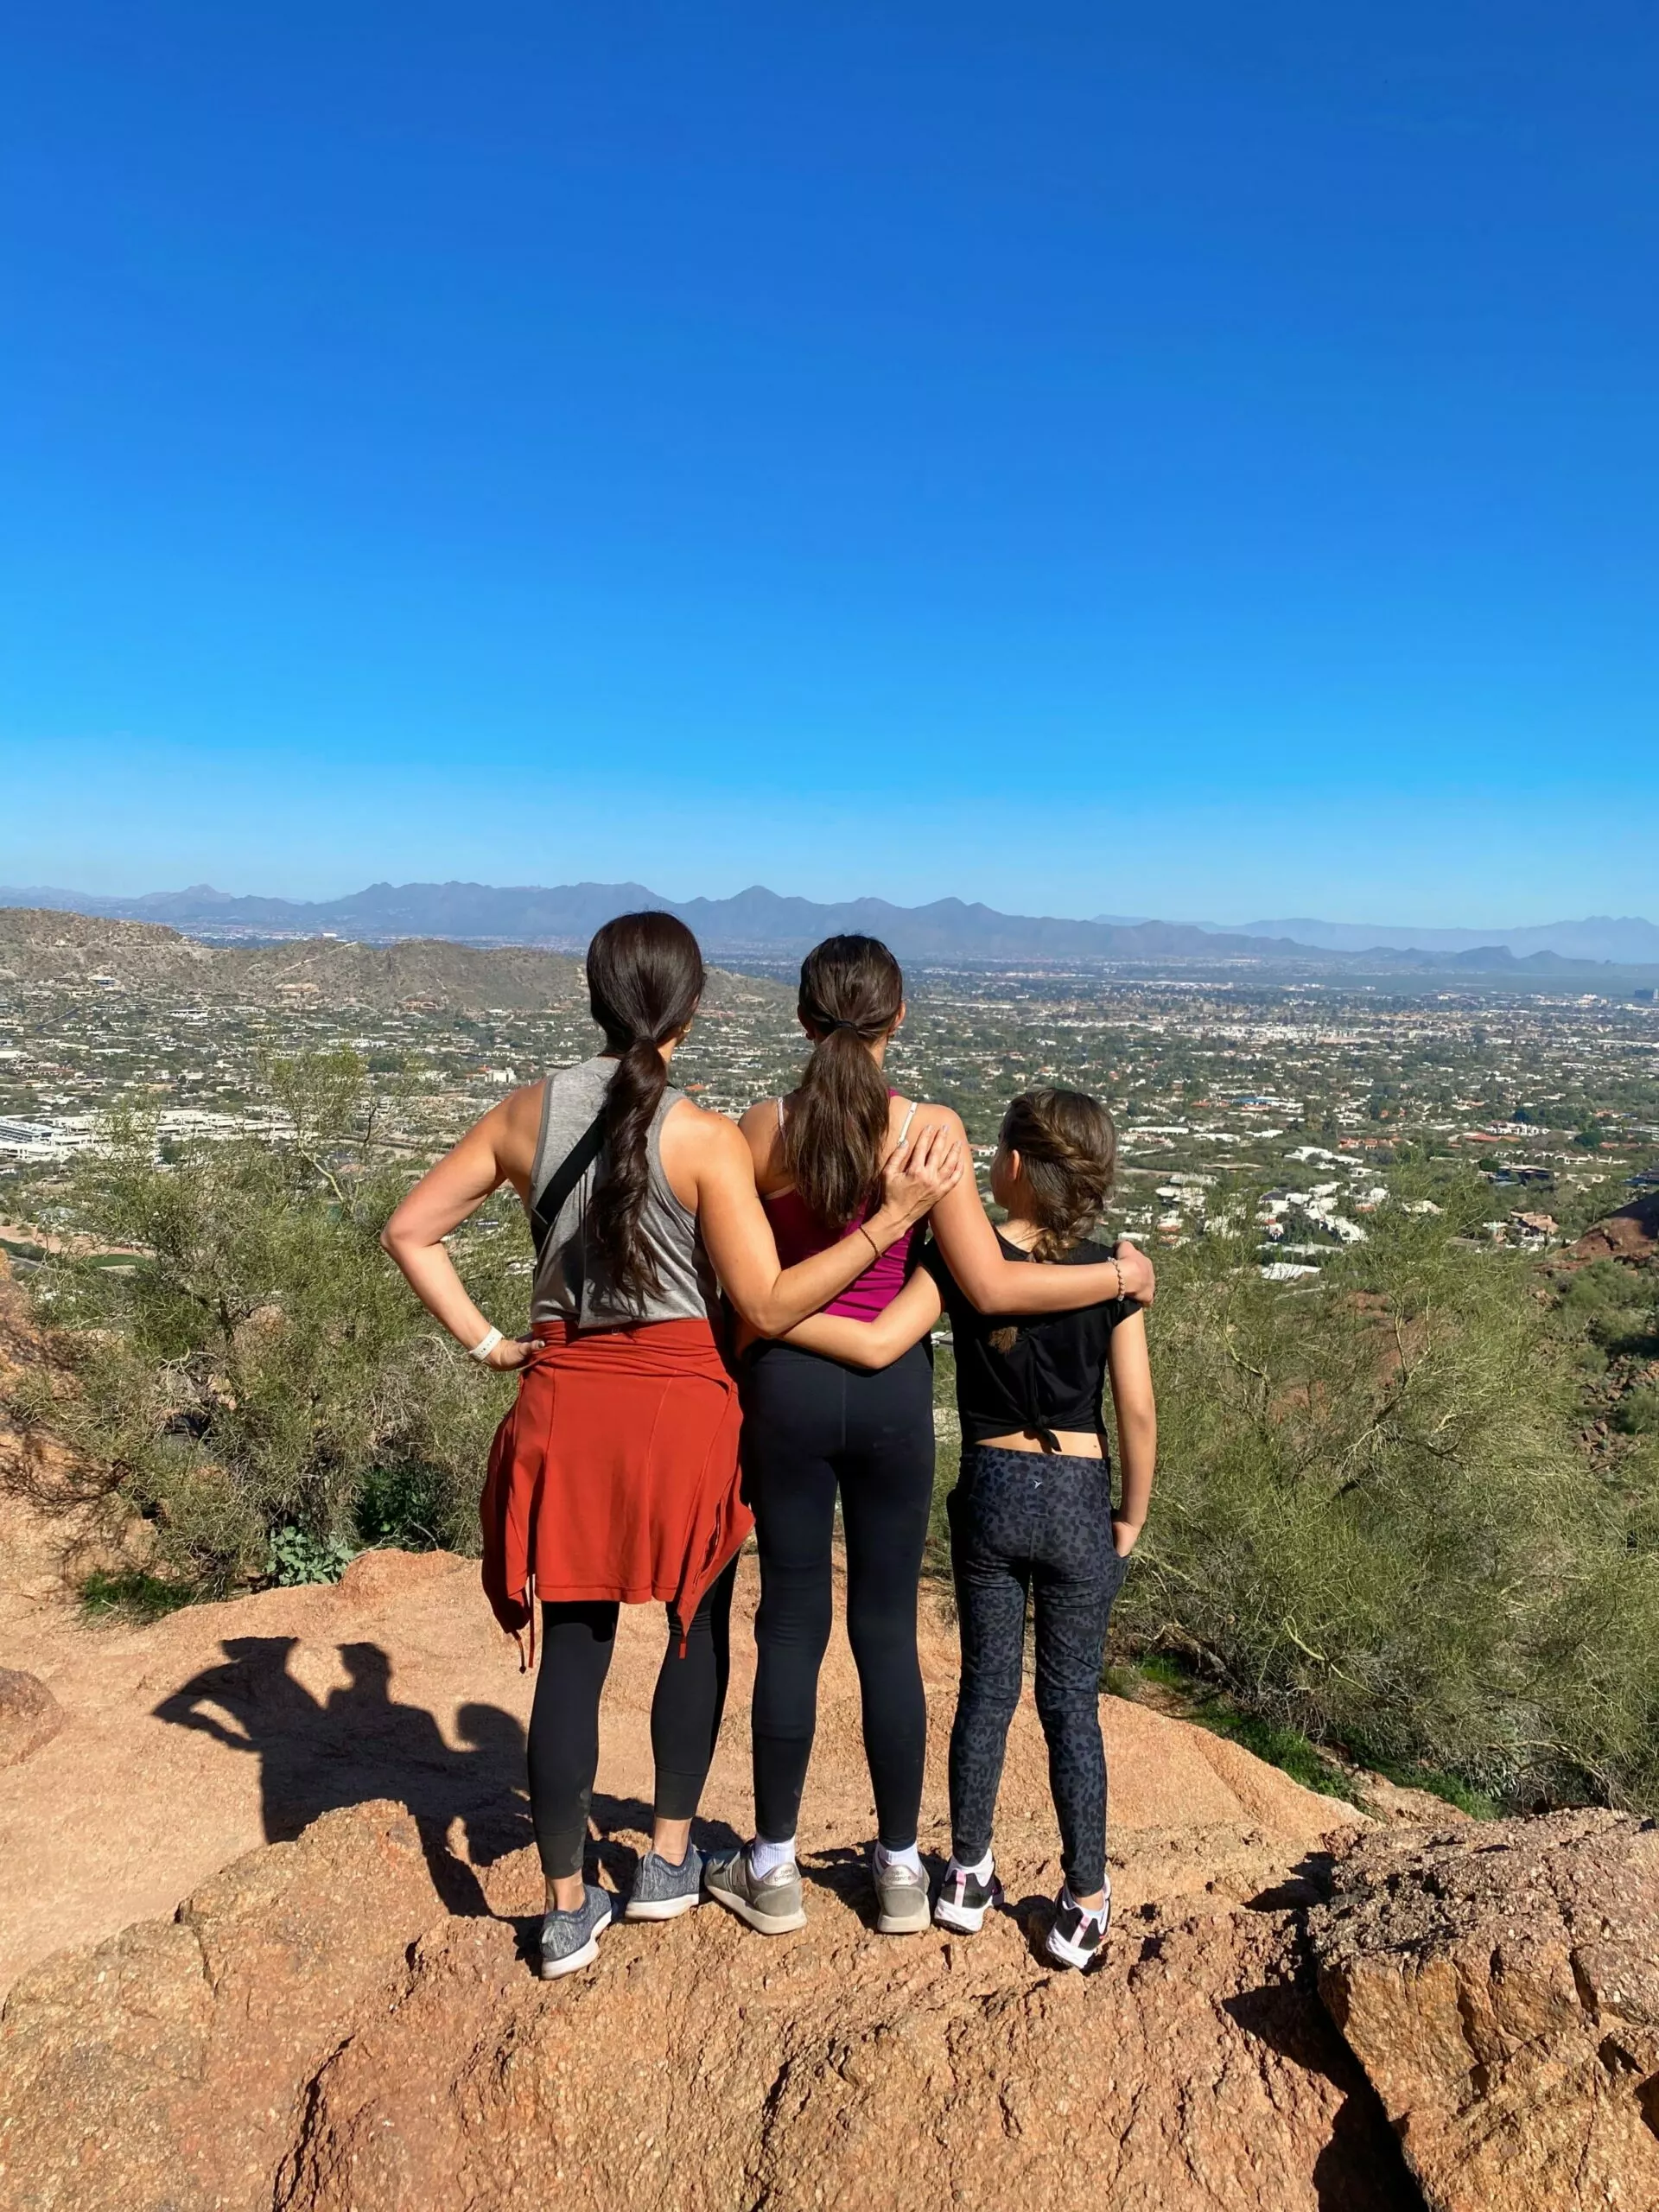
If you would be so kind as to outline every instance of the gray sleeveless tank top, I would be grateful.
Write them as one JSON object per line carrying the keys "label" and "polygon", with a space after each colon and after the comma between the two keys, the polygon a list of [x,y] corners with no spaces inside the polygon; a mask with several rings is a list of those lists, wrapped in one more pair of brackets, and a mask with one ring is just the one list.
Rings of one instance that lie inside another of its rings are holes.
{"label": "gray sleeveless tank top", "polygon": [[[716,1318],[719,1288],[692,1213],[679,1202],[664,1174],[660,1156],[661,1122],[684,1093],[667,1088],[651,1125],[647,1141],[649,1185],[639,1223],[644,1244],[656,1262],[661,1288],[641,1301],[622,1302],[611,1293],[601,1258],[585,1236],[588,1211],[608,1165],[603,1150],[580,1179],[552,1222],[534,1273],[531,1322],[563,1321],[587,1330],[677,1319]],[[594,1058],[547,1076],[543,1115],[531,1172],[529,1208],[533,1211],[544,1189],[589,1128],[599,1111],[616,1061]]]}

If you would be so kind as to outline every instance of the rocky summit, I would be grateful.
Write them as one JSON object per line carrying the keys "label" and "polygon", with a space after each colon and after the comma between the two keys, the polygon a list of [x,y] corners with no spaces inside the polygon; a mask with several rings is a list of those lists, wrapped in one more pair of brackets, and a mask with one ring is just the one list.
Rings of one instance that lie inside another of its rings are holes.
{"label": "rocky summit", "polygon": [[[1659,1934],[1653,1826],[1600,1813],[1499,1824],[1385,1825],[1299,1786],[1214,1735],[1135,1705],[1103,1700],[1113,1777],[1115,1927],[1106,1962],[1084,1977],[1054,1971],[1038,1951],[1058,1872],[1042,1742],[1027,1694],[1011,1743],[998,1841],[1010,1903],[978,1938],[877,1936],[862,1863],[872,1821],[852,1664],[839,1634],[830,1657],[802,1842],[810,1924],[769,1942],[712,1907],[667,1926],[613,1927],[592,1972],[544,1986],[528,1963],[541,1904],[520,1765],[529,1690],[486,1612],[469,1560],[372,1552],[335,1586],[273,1591],[132,1630],[79,1623],[16,1531],[0,1598],[0,1662],[36,1686],[7,1685],[10,1763],[0,1775],[0,1866],[10,1988],[0,2028],[0,2202],[22,2212],[382,2212],[549,2202],[577,2212],[645,2202],[700,2212],[1096,2207],[1123,2212],[1406,2212],[1408,2207],[1648,2207],[1659,2202],[1659,2061],[1651,1974]],[[607,1692],[594,1853],[602,1881],[623,1891],[646,1839],[650,1700],[661,1616],[627,1611]],[[707,1798],[709,1840],[746,1827],[751,1562],[744,1562],[731,1712]],[[935,1724],[924,1852],[944,1855],[943,1774],[955,1640],[935,1594],[925,1589],[923,1649]]]}

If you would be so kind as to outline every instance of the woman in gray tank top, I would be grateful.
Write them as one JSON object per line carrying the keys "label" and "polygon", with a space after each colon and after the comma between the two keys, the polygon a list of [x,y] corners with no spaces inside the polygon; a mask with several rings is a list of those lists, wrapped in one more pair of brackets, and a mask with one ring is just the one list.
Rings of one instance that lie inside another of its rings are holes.
{"label": "woman in gray tank top", "polygon": [[[548,1890],[541,1972],[550,1979],[588,1962],[613,1913],[610,1894],[584,1878],[583,1859],[598,1752],[598,1707],[622,1603],[664,1602],[670,1630],[652,1715],[656,1776],[653,1838],[626,1909],[631,1918],[669,1919],[700,1901],[702,1866],[690,1827],[719,1729],[728,1671],[728,1621],[736,1556],[751,1522],[738,1486],[739,1401],[717,1330],[719,1290],[760,1335],[779,1335],[833,1298],[957,1182],[965,1149],[947,1135],[912,1138],[887,1162],[882,1205],[847,1242],[784,1270],[757,1194],[749,1148],[733,1123],[698,1109],[668,1084],[668,1065],[696,1014],[704,976],[695,938],[674,917],[646,912],[608,923],[588,947],[588,975],[593,1014],[606,1035],[606,1053],[514,1094],[483,1118],[417,1185],[393,1216],[382,1239],[434,1316],[483,1363],[521,1373],[518,1400],[497,1433],[482,1503],[485,1588],[499,1620],[531,1664],[538,1603],[543,1652],[528,1733],[531,1802]],[[529,1213],[536,1253],[531,1332],[505,1340],[467,1295],[442,1242],[504,1179],[513,1184]]]}
{"label": "woman in gray tank top", "polygon": [[543,1211],[558,1170],[570,1158],[600,1114],[618,1064],[614,1058],[596,1058],[550,1076],[543,1084],[541,1121],[530,1178],[529,1210],[538,1235],[531,1316],[532,1325],[555,1320],[586,1329],[679,1319],[715,1321],[718,1313],[719,1288],[695,1216],[677,1198],[662,1171],[661,1137],[664,1121],[685,1094],[666,1083],[645,1131],[646,1182],[636,1223],[637,1242],[654,1268],[654,1279],[634,1303],[618,1294],[603,1253],[586,1231],[601,1162],[598,1154],[585,1166],[550,1221]]}

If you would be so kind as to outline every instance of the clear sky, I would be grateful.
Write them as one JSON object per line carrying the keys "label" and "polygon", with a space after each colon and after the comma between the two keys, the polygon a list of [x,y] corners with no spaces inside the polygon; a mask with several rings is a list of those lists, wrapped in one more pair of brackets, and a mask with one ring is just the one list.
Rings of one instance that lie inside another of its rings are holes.
{"label": "clear sky", "polygon": [[635,877],[672,896],[766,884],[809,895],[976,896],[1024,911],[1494,922],[1659,909],[1659,11],[1649,0],[728,0],[721,6],[288,0],[279,6],[33,0],[8,10],[0,147],[0,880],[129,892],[197,881],[302,896],[421,876],[522,883]]}

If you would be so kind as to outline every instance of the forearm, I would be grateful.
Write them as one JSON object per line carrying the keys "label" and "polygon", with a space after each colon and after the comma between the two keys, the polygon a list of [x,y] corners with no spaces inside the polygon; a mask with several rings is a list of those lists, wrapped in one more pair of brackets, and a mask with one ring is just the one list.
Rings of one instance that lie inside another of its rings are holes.
{"label": "forearm", "polygon": [[957,1276],[962,1288],[979,1313],[1041,1314],[1071,1311],[1119,1297],[1122,1285],[1116,1262],[1074,1266],[1052,1263],[1010,1262],[999,1256],[976,1261],[967,1279]]}
{"label": "forearm", "polygon": [[793,1345],[847,1364],[873,1370],[889,1364],[893,1354],[883,1347],[877,1327],[842,1316],[818,1313],[810,1316],[788,1331],[783,1340]]}
{"label": "forearm", "polygon": [[788,1268],[778,1270],[769,1280],[726,1287],[743,1319],[762,1337],[782,1338],[847,1289],[901,1233],[908,1222],[895,1218],[884,1208],[868,1222],[832,1245]]}
{"label": "forearm", "polygon": [[482,1341],[492,1325],[465,1289],[445,1245],[408,1242],[390,1231],[382,1242],[427,1309],[465,1349],[469,1351]]}
{"label": "forearm", "polygon": [[1118,1411],[1117,1426],[1121,1478],[1120,1499],[1114,1518],[1137,1529],[1145,1523],[1148,1510],[1156,1458],[1156,1415],[1151,1408]]}

